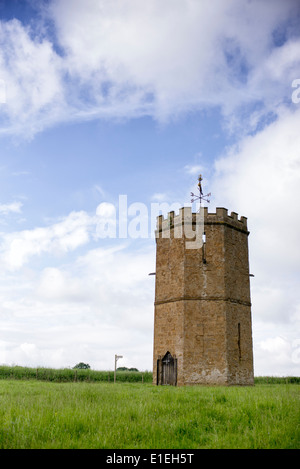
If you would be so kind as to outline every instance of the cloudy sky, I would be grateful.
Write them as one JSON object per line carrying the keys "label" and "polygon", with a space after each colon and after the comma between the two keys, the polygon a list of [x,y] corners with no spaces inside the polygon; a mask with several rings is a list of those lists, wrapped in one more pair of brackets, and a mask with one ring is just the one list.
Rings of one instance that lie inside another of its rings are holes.
{"label": "cloudy sky", "polygon": [[223,206],[248,218],[250,257],[252,308],[255,375],[300,375],[300,297],[299,292],[300,238],[300,6],[298,0],[146,0],[0,0],[0,363],[34,366],[71,367],[80,361],[88,362],[93,369],[113,369],[115,353],[123,354],[123,366],[152,369],[154,277],[147,274],[155,270],[155,241],[153,237],[153,208],[159,203],[189,205],[191,190],[195,190],[198,172],[204,173],[204,190],[212,192],[210,211]]}

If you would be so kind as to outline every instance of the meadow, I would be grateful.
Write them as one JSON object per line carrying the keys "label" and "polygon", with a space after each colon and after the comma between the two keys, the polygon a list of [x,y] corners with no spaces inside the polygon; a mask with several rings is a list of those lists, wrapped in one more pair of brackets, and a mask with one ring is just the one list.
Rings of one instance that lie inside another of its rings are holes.
{"label": "meadow", "polygon": [[[21,380],[36,379],[41,381],[62,382],[114,382],[114,371],[103,371],[88,369],[77,369],[67,368],[57,369],[41,367],[37,368],[17,366],[10,366],[2,365],[0,368],[0,379],[16,379]],[[118,382],[148,382],[148,383],[152,382],[152,372],[146,371],[142,372],[136,371],[117,371],[117,378]]]}
{"label": "meadow", "polygon": [[104,448],[113,449],[134,448],[161,449],[229,448],[285,448],[295,449],[300,447],[300,387],[296,384],[258,384],[253,387],[204,387],[192,386],[180,388],[166,386],[157,387],[147,383],[135,382],[65,382],[41,381],[34,379],[1,379],[0,384],[0,449],[17,448]]}
{"label": "meadow", "polygon": [[[109,383],[114,381],[114,371],[105,371],[86,369],[63,368],[59,369],[40,367],[36,368],[19,366],[0,365],[0,379],[14,379],[21,380],[36,379],[41,381],[62,382],[107,382]],[[117,381],[121,382],[152,383],[152,372],[148,371],[117,371]],[[255,377],[255,384],[300,384],[300,377],[277,377],[271,376],[259,377]]]}

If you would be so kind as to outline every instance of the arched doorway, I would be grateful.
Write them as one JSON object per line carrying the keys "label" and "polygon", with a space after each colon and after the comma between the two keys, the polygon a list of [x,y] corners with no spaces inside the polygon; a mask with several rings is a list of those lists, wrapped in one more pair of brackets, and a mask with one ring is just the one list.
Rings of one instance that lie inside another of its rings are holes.
{"label": "arched doorway", "polygon": [[162,380],[161,384],[164,385],[174,385],[174,387],[177,383],[177,359],[172,357],[171,353],[169,352],[168,351],[162,359]]}

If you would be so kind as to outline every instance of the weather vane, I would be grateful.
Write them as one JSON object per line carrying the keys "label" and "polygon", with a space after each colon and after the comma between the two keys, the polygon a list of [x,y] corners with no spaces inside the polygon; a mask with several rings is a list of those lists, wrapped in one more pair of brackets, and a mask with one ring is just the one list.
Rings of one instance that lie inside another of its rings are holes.
{"label": "weather vane", "polygon": [[209,203],[211,201],[207,198],[211,196],[211,193],[209,193],[205,195],[203,195],[202,184],[201,185],[202,178],[203,180],[201,173],[198,178],[198,183],[199,195],[197,195],[192,192],[191,193],[191,197],[192,197],[191,201],[192,203],[196,201],[196,200],[200,200],[200,208],[201,206],[202,200],[203,200]]}

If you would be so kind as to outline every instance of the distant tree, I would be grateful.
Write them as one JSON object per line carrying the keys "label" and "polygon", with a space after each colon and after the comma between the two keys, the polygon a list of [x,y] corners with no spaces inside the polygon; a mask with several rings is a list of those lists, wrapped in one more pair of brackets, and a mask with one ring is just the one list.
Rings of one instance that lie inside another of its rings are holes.
{"label": "distant tree", "polygon": [[79,363],[72,368],[75,369],[90,369],[90,365],[88,364],[86,364],[82,362]]}
{"label": "distant tree", "polygon": [[119,367],[118,367],[116,371],[133,371],[137,372],[140,371],[136,368]]}

